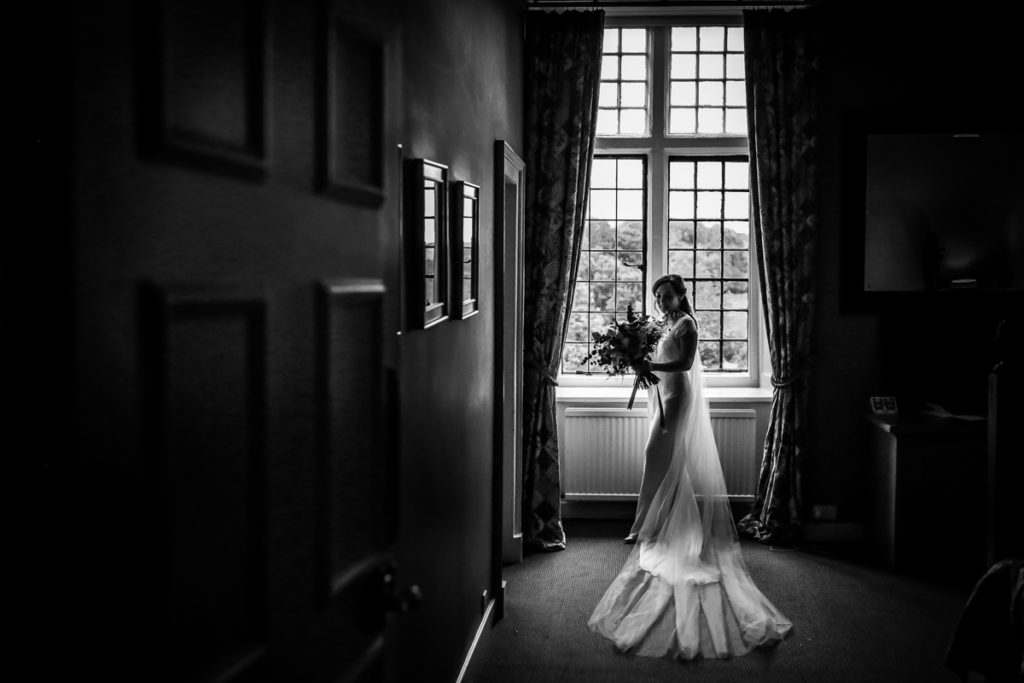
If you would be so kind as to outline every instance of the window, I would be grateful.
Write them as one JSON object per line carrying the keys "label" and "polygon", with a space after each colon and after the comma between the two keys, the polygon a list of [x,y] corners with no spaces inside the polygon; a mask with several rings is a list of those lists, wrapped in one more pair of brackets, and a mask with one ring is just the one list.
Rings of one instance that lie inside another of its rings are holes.
{"label": "window", "polygon": [[699,351],[705,370],[742,373],[748,370],[750,325],[749,320],[749,290],[750,270],[748,166],[745,158],[669,157],[668,270],[682,276],[690,285],[690,297],[700,329]]}
{"label": "window", "polygon": [[603,382],[606,376],[583,361],[590,349],[591,334],[624,317],[627,304],[646,313],[652,306],[649,284],[665,273],[678,273],[685,279],[700,327],[700,354],[710,385],[756,385],[760,331],[755,278],[751,277],[750,201],[742,27],[739,17],[676,19],[660,22],[606,27],[605,32],[596,147],[581,256],[562,361],[563,385]]}
{"label": "window", "polygon": [[669,134],[719,134],[746,135],[745,83],[744,76],[742,27],[708,26],[688,26],[671,28],[669,84]]}
{"label": "window", "polygon": [[615,319],[624,320],[629,306],[638,311],[644,310],[645,289],[644,264],[646,225],[646,160],[642,157],[596,157],[593,163],[587,215],[568,333],[563,351],[563,372],[567,366],[578,370],[586,365],[583,360],[590,349],[591,333],[605,329]]}
{"label": "window", "polygon": [[648,59],[647,31],[643,29],[609,29],[605,31],[602,61],[601,88],[599,94],[599,115],[596,135],[646,135],[648,131],[647,103]]}

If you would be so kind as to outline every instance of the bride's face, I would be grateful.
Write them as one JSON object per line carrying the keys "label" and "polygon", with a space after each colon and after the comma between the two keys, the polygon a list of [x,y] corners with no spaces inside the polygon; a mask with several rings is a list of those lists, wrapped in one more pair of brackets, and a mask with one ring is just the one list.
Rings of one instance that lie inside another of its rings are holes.
{"label": "bride's face", "polygon": [[660,285],[655,291],[655,298],[657,306],[662,312],[666,314],[678,311],[681,303],[680,297],[676,293],[671,284],[666,282]]}

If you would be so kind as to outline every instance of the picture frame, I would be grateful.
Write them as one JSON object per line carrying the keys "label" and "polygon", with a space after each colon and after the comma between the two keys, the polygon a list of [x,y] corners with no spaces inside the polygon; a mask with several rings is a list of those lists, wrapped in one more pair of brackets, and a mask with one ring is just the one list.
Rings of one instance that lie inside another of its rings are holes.
{"label": "picture frame", "polygon": [[479,261],[480,186],[466,181],[456,181],[452,187],[452,197],[450,229],[451,278],[452,306],[452,318],[465,319],[479,313]]}
{"label": "picture frame", "polygon": [[448,226],[449,194],[448,166],[425,159],[406,159],[404,166],[404,228],[403,232],[405,263],[406,329],[427,329],[447,320],[450,315],[451,289]]}

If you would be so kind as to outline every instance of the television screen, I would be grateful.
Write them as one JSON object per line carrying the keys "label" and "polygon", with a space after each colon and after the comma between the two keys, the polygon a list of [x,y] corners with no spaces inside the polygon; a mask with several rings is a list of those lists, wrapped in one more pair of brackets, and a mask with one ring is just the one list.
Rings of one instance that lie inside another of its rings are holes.
{"label": "television screen", "polygon": [[870,133],[866,136],[863,287],[864,292],[912,292],[975,288],[979,289],[1024,291],[1024,135],[1008,133]]}

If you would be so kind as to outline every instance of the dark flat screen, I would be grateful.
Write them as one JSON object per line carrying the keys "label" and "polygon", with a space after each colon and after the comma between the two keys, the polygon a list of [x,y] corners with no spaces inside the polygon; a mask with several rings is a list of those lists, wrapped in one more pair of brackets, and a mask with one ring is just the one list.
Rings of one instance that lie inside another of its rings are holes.
{"label": "dark flat screen", "polygon": [[864,255],[863,283],[865,292],[913,292],[968,288],[1024,291],[1024,135],[999,133],[895,134],[870,134],[866,135]]}

